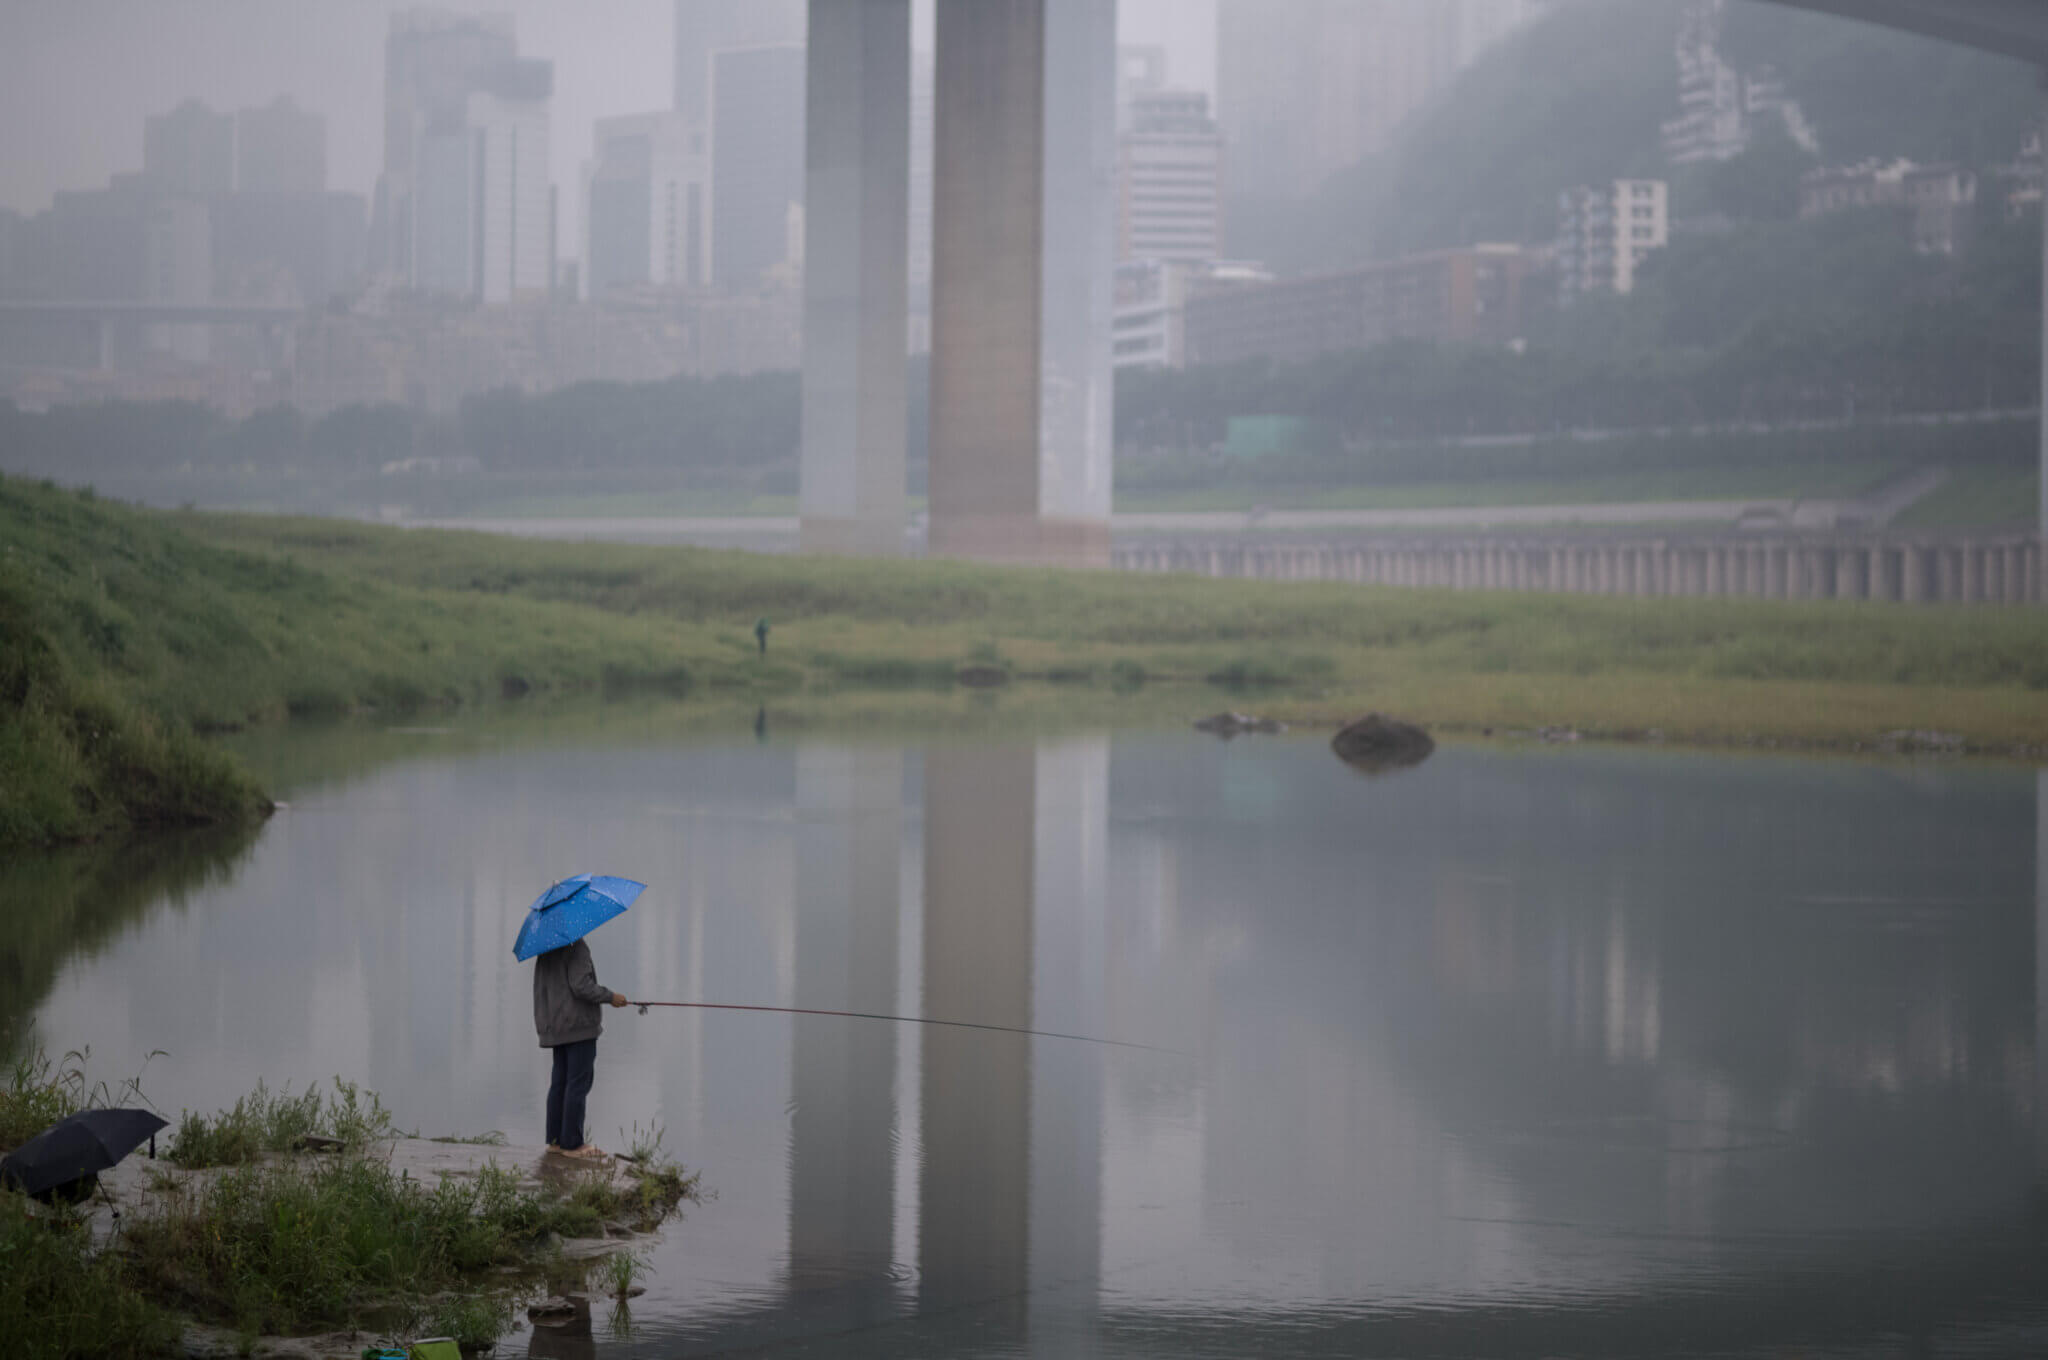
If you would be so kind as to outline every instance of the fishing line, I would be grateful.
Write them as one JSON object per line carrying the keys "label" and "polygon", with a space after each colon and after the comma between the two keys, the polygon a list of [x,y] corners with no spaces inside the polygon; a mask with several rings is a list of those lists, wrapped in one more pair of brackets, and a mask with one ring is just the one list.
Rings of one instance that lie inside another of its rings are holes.
{"label": "fishing line", "polygon": [[742,1011],[861,1019],[973,1029],[993,1032],[1071,1041],[1184,1056],[1191,1056],[1184,1051],[1152,1045],[1077,1034],[1029,1029],[986,1023],[854,1011],[726,1003],[641,1001],[627,1003],[637,1006],[643,1015],[652,1007]]}

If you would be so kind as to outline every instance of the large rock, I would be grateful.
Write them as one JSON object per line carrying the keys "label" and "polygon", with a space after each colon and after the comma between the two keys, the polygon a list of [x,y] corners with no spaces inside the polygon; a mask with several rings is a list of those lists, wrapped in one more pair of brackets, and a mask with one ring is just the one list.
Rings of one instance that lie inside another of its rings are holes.
{"label": "large rock", "polygon": [[1365,773],[1374,774],[1415,766],[1425,760],[1434,750],[1434,740],[1419,727],[1378,713],[1371,713],[1338,731],[1331,744],[1333,751],[1350,766]]}

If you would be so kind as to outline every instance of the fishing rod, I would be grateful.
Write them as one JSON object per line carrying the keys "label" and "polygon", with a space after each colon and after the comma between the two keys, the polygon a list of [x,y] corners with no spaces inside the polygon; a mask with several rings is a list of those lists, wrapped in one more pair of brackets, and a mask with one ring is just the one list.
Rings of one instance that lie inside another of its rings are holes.
{"label": "fishing rod", "polygon": [[627,1003],[637,1006],[643,1016],[652,1007],[739,1011],[861,1019],[960,1028],[1079,1042],[1184,1056],[1191,1056],[1181,1050],[1146,1044],[1068,1033],[1039,1030],[985,1023],[855,1011],[730,1003],[640,1001]]}

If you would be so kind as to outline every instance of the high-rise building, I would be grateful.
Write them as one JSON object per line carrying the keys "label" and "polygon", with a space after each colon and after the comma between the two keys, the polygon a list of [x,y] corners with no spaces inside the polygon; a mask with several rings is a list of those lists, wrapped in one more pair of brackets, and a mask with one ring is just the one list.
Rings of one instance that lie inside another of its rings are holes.
{"label": "high-rise building", "polygon": [[[373,265],[402,281],[419,287],[420,274],[415,260],[420,232],[415,218],[425,155],[444,173],[460,171],[462,158],[450,146],[467,122],[469,95],[487,69],[518,56],[513,24],[509,15],[460,15],[433,9],[415,9],[394,13],[386,40],[383,162],[373,209],[372,238]],[[467,198],[453,185],[428,190],[429,199]],[[440,271],[429,267],[429,278]]]}
{"label": "high-rise building", "polygon": [[701,287],[709,277],[708,164],[703,133],[679,112],[665,111],[596,121],[594,155],[586,179],[583,277],[593,298],[624,287]]}
{"label": "high-rise building", "polygon": [[1560,216],[1556,258],[1560,302],[1566,305],[1591,294],[1626,294],[1632,291],[1638,269],[1650,253],[1669,244],[1669,186],[1662,180],[1620,180],[1607,185],[1574,187],[1560,195]]}
{"label": "high-rise building", "polygon": [[241,110],[234,116],[235,188],[242,193],[323,193],[326,189],[326,124],[321,115],[299,109],[288,96],[280,96],[265,107]]}
{"label": "high-rise building", "polygon": [[231,115],[214,112],[202,102],[188,99],[166,114],[148,117],[145,124],[144,173],[160,191],[200,198],[227,193],[234,187],[235,121]]}
{"label": "high-rise building", "polygon": [[1166,50],[1163,46],[1121,44],[1117,50],[1116,103],[1119,133],[1128,130],[1132,103],[1138,97],[1166,89]]}
{"label": "high-rise building", "polygon": [[711,278],[716,287],[741,291],[759,286],[770,271],[791,265],[788,243],[793,215],[800,214],[804,198],[806,50],[803,46],[786,44],[723,49],[713,52],[708,134],[711,156]]}
{"label": "high-rise building", "polygon": [[492,303],[546,297],[551,287],[554,264],[553,202],[549,178],[549,109],[554,81],[550,62],[518,58],[510,17],[413,10],[394,15],[386,50],[385,157],[373,227],[381,267],[414,288]]}
{"label": "high-rise building", "polygon": [[1128,128],[1119,139],[1118,176],[1118,258],[1196,262],[1222,257],[1222,139],[1208,113],[1208,97],[1201,92],[1155,91],[1132,99]]}
{"label": "high-rise building", "polygon": [[711,62],[713,52],[727,48],[772,45],[804,45],[807,32],[807,0],[674,0],[674,109],[699,126],[703,126],[710,112]]}
{"label": "high-rise building", "polygon": [[1399,124],[1490,43],[1516,27],[1531,10],[1528,0],[1218,0],[1218,120],[1232,149],[1232,194],[1298,199],[1315,191],[1328,176],[1384,149]]}

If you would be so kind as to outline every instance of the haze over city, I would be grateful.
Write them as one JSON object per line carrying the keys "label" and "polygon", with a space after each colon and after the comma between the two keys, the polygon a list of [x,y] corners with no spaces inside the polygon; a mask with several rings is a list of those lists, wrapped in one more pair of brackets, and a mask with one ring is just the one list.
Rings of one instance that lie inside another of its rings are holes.
{"label": "haze over city", "polygon": [[0,15],[0,1336],[26,1360],[248,1351],[401,1360],[654,1360],[709,1355],[1148,1360],[1187,1356],[2003,1357],[2048,1356],[2048,0],[55,0]]}
{"label": "haze over city", "polygon": [[[10,6],[0,55],[0,206],[31,214],[46,209],[57,190],[93,188],[115,173],[141,168],[143,120],[193,97],[224,109],[265,104],[282,93],[327,119],[331,187],[369,195],[380,167],[383,45],[391,13],[414,7],[403,0],[274,0],[256,5],[239,0],[78,0],[49,5],[30,1]],[[665,106],[671,96],[673,0],[502,0],[444,4],[451,11],[513,15],[523,51],[555,63],[553,175],[570,184],[589,153],[593,120]],[[1166,46],[1177,83],[1214,90],[1214,0],[1124,0],[1119,9],[1120,40]],[[919,0],[914,31],[929,46],[931,0]]]}

